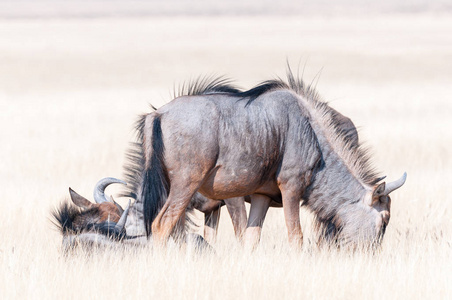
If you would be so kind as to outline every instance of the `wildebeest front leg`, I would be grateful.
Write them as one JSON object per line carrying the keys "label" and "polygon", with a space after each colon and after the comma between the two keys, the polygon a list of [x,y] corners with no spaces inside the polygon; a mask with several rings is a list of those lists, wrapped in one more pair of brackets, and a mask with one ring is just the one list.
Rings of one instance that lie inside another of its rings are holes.
{"label": "wildebeest front leg", "polygon": [[218,208],[217,208],[209,213],[205,213],[204,218],[205,218],[204,229],[204,238],[208,243],[212,243],[215,242],[217,233],[221,209],[219,205]]}
{"label": "wildebeest front leg", "polygon": [[299,213],[300,209],[301,193],[295,189],[288,186],[283,187],[285,188],[281,188],[283,206],[286,225],[288,232],[289,243],[297,248],[301,248],[303,241],[303,236],[301,228],[300,219]]}
{"label": "wildebeest front leg", "polygon": [[236,238],[240,240],[243,238],[247,224],[247,217],[246,212],[245,201],[244,197],[237,197],[233,198],[229,198],[224,200],[232,221]]}
{"label": "wildebeest front leg", "polygon": [[247,227],[245,233],[244,245],[246,250],[251,251],[256,247],[260,240],[261,235],[261,231],[265,217],[271,202],[271,198],[263,195],[256,194],[251,196],[251,205],[250,210]]}

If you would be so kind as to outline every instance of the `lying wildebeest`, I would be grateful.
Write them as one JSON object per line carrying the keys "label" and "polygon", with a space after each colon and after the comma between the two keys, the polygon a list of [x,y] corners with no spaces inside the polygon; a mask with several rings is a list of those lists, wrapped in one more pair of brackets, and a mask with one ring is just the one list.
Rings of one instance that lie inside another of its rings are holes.
{"label": "lying wildebeest", "polygon": [[117,238],[121,238],[125,236],[125,232],[124,227],[129,209],[129,205],[124,211],[120,205],[116,203],[112,197],[106,197],[104,192],[106,187],[113,183],[119,183],[126,184],[121,180],[113,178],[104,178],[97,183],[94,189],[94,199],[96,203],[93,203],[69,188],[69,192],[72,202],[77,206],[73,206],[66,202],[62,203],[61,207],[53,212],[55,223],[61,230],[63,235],[72,234],[80,234],[86,232],[97,232],[108,235],[113,234]]}
{"label": "lying wildebeest", "polygon": [[[113,198],[105,195],[105,188],[111,184],[117,183],[126,184],[124,181],[114,178],[109,177],[101,180],[97,183],[94,189],[94,199],[96,203],[93,203],[70,188],[69,193],[74,206],[67,202],[63,202],[59,208],[53,211],[54,223],[62,232],[64,236],[63,243],[67,246],[71,246],[71,241],[75,241],[76,237],[81,235],[87,237],[89,242],[95,243],[96,237],[93,233],[105,235],[115,240],[128,240],[129,244],[145,244],[147,239],[140,239],[145,236],[144,234],[132,236],[126,233],[126,221],[130,210],[136,209],[133,204],[129,203],[125,209],[115,202]],[[219,216],[219,209],[222,205],[226,205],[233,221],[234,228],[237,232],[246,226],[246,213],[243,199],[227,199],[224,201],[219,201],[207,198],[198,193],[193,198],[191,202],[192,209],[197,209],[205,214],[205,227],[204,234],[208,242],[212,242],[216,237],[217,224]],[[230,200],[231,204],[225,204]],[[129,224],[129,232],[132,231]]]}
{"label": "lying wildebeest", "polygon": [[[137,220],[143,219],[148,237],[151,233],[157,241],[166,241],[183,215],[196,191],[214,200],[251,195],[251,208],[256,207],[259,213],[265,210],[271,202],[282,203],[290,241],[301,245],[302,233],[299,218],[300,201],[314,212],[319,223],[326,228],[327,235],[341,245],[374,245],[380,242],[389,220],[390,199],[388,194],[405,183],[406,173],[396,182],[377,184],[379,180],[371,167],[366,152],[352,144],[346,133],[334,121],[334,113],[324,102],[320,101],[316,93],[289,73],[287,84],[279,80],[267,81],[246,92],[231,91],[230,87],[213,83],[191,95],[178,98],[143,118],[139,128],[141,144],[143,170],[136,179],[136,209],[129,211],[126,226],[130,224],[131,231],[142,223]],[[251,237],[256,241],[259,235],[252,232]],[[216,92],[209,92],[213,85]]]}

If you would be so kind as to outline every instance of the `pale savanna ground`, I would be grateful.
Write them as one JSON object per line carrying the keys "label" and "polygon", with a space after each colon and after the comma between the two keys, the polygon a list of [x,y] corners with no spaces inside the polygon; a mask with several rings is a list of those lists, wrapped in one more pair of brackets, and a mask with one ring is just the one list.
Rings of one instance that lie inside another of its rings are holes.
{"label": "pale savanna ground", "polygon": [[[392,15],[346,17],[306,16],[216,16],[116,18],[92,18],[0,19],[0,200],[0,298],[120,298],[177,299],[374,298],[452,298],[452,240],[451,154],[452,138],[452,16],[445,14]],[[318,251],[309,245],[309,213],[301,212],[306,241],[302,252],[289,250],[282,210],[271,210],[265,222],[261,244],[253,254],[245,254],[233,237],[231,224],[224,208],[217,242],[214,246],[217,254],[198,255],[172,247],[165,251],[154,251],[150,248],[100,251],[91,253],[79,251],[65,258],[60,250],[61,236],[49,222],[49,211],[67,196],[68,186],[90,198],[95,181],[106,176],[121,177],[125,150],[133,135],[132,127],[137,114],[147,112],[149,102],[158,107],[170,100],[172,86],[203,74],[226,74],[243,87],[250,87],[262,80],[284,75],[286,57],[294,69],[305,64],[304,78],[310,83],[323,67],[317,87],[322,96],[359,126],[361,139],[372,148],[375,166],[392,181],[407,170],[408,178],[404,187],[393,193],[392,217],[379,254]]]}

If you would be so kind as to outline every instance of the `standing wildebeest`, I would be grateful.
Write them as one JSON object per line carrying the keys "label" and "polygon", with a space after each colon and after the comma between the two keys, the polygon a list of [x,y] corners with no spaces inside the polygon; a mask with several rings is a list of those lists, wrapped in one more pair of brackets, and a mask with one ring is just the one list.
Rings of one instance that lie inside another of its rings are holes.
{"label": "standing wildebeest", "polygon": [[141,194],[147,235],[153,234],[155,240],[162,242],[166,241],[197,190],[211,199],[222,199],[250,195],[253,207],[253,198],[264,207],[271,201],[282,202],[290,241],[296,244],[302,244],[302,234],[299,217],[300,201],[315,212],[320,222],[331,223],[336,229],[337,239],[343,244],[350,243],[368,245],[380,241],[389,218],[389,207],[388,194],[403,184],[405,176],[393,183],[376,185],[377,177],[370,167],[367,156],[359,147],[353,148],[331,120],[331,112],[312,90],[305,89],[301,81],[296,81],[290,73],[288,85],[279,80],[268,81],[246,92],[232,94],[227,92],[183,97],[178,98],[143,118],[141,130],[145,157],[145,169],[142,175]]}
{"label": "standing wildebeest", "polygon": [[[165,241],[173,231],[197,191],[212,199],[224,199],[251,195],[251,211],[255,206],[259,216],[271,202],[282,203],[290,241],[301,245],[302,235],[299,217],[300,201],[314,212],[319,223],[325,226],[327,234],[340,244],[362,245],[367,246],[380,242],[389,220],[390,200],[389,193],[398,188],[405,182],[406,174],[394,182],[377,184],[378,178],[369,165],[367,154],[359,147],[353,146],[345,131],[334,120],[335,113],[324,102],[320,101],[316,93],[289,73],[287,84],[279,80],[268,81],[246,92],[230,91],[227,86],[221,91],[209,92],[208,88],[192,95],[178,98],[143,118],[139,128],[141,144],[143,170],[136,179],[136,210],[130,210],[126,225],[128,235],[130,226],[131,230],[143,223],[136,220],[143,219],[147,235],[153,234],[156,240]],[[259,232],[249,234],[253,245],[259,237]]]}

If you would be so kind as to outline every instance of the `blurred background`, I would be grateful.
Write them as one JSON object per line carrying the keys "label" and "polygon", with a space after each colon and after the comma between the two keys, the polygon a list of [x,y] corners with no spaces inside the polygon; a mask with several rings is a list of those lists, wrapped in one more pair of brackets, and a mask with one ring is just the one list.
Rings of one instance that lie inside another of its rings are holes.
{"label": "blurred background", "polygon": [[285,15],[322,15],[329,16],[339,14],[344,15],[402,13],[439,13],[450,12],[452,8],[450,1],[444,0],[414,0],[410,1],[402,0],[391,1],[387,0],[380,1],[362,0],[343,0],[333,1],[329,0],[309,1],[282,0],[277,2],[266,0],[259,1],[255,0],[242,1],[236,0],[227,1],[223,0],[214,1],[200,0],[169,0],[165,1],[159,0],[133,0],[129,1],[121,0],[38,0],[34,1],[28,0],[1,0],[1,16],[9,18],[26,17],[40,18],[45,17],[80,17],[84,18],[95,17],[145,17],[159,15],[171,16],[184,15]]}
{"label": "blurred background", "polygon": [[[318,271],[333,270],[314,282],[309,276],[314,268],[305,264],[306,272],[295,273],[301,278],[298,296],[304,295],[303,287],[314,288],[314,297],[339,286],[324,287],[323,281],[340,280],[344,299],[353,295],[363,297],[354,280],[373,270],[380,281],[370,279],[365,287],[383,296],[406,295],[421,297],[450,295],[450,254],[452,234],[452,198],[448,192],[452,178],[452,2],[443,0],[383,1],[256,1],[114,1],[97,0],[87,1],[14,1],[0,0],[0,211],[7,212],[0,223],[0,269],[9,271],[0,274],[0,290],[11,296],[62,296],[54,291],[78,288],[89,297],[96,285],[84,290],[84,282],[72,281],[74,277],[103,279],[104,286],[110,288],[110,282],[98,273],[92,275],[84,269],[68,270],[64,261],[54,262],[52,255],[59,256],[60,234],[53,229],[48,219],[50,210],[66,197],[68,187],[91,199],[93,185],[104,176],[122,177],[124,153],[134,136],[133,125],[138,115],[150,111],[149,104],[159,107],[170,101],[174,87],[199,76],[215,74],[232,78],[238,86],[247,89],[264,80],[285,76],[286,62],[308,83],[313,83],[323,98],[342,113],[350,117],[359,128],[360,139],[371,148],[376,168],[391,181],[400,177],[405,170],[408,174],[407,184],[393,195],[391,222],[385,237],[386,256],[367,265],[352,262],[357,271],[350,277],[337,276],[345,271],[341,264],[321,264]],[[262,247],[274,255],[273,245],[287,241],[282,210],[271,209],[263,229]],[[278,276],[266,279],[262,270],[262,286],[259,281],[252,282],[263,297],[279,296]],[[221,219],[219,240],[225,245],[218,250],[225,252],[234,240],[230,219],[224,211]],[[241,295],[254,295],[251,290],[244,289],[239,277],[223,272]],[[141,292],[123,284],[115,295],[136,295]],[[287,270],[271,263],[265,256],[257,263],[266,262],[266,268],[285,274]],[[165,295],[175,296],[179,290],[164,282]],[[401,291],[393,277],[404,278]],[[147,289],[160,291],[159,280]],[[212,293],[223,287],[217,284],[210,287]],[[115,194],[118,187],[111,187],[106,192]],[[207,277],[198,282],[210,282],[211,277]],[[410,277],[403,277],[410,267]],[[116,199],[125,205],[126,199]]]}

